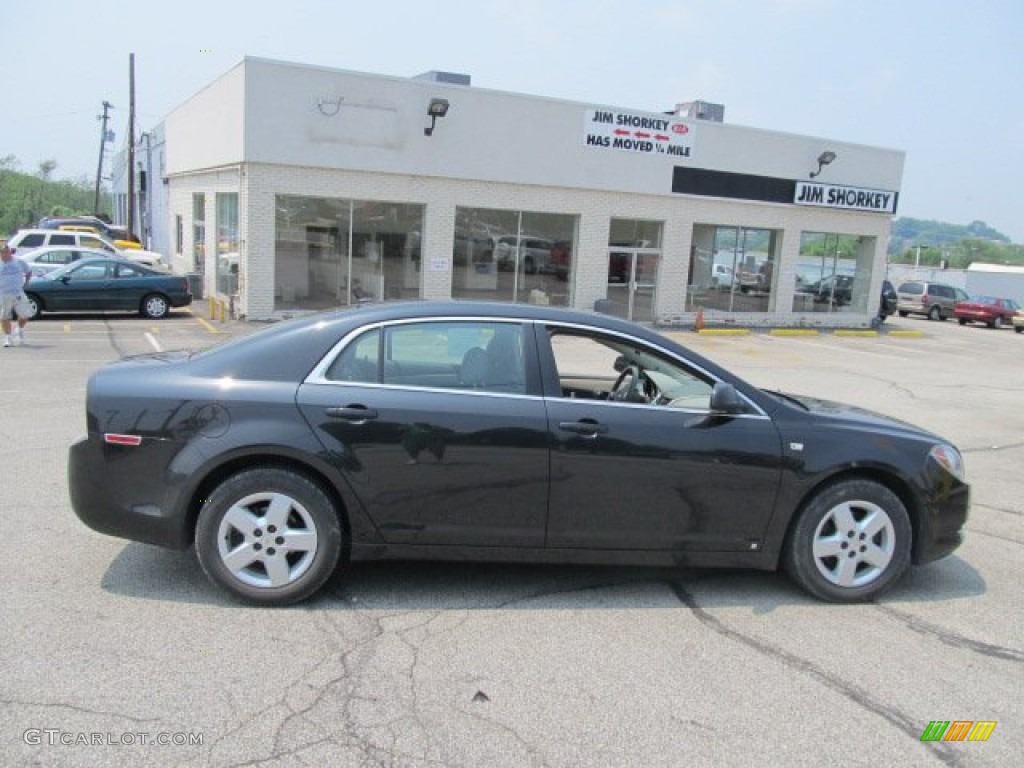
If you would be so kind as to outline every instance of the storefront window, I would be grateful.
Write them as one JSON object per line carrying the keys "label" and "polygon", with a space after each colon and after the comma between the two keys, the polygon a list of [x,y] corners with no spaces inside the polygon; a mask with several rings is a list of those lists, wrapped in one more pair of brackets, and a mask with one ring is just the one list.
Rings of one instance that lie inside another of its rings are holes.
{"label": "storefront window", "polygon": [[453,298],[479,299],[567,306],[571,304],[571,288],[577,224],[576,217],[567,215],[460,207],[456,209],[453,255]]}
{"label": "storefront window", "polygon": [[693,246],[688,285],[688,303],[692,309],[708,309],[729,312],[763,312],[774,311],[775,277],[780,240],[778,231],[731,226],[699,225],[694,228]]}
{"label": "storefront window", "polygon": [[813,233],[803,232],[801,236],[800,256],[797,265],[793,306],[793,312],[844,312],[863,313],[868,311],[868,289],[872,273],[873,247],[874,239],[836,233]]}
{"label": "storefront window", "polygon": [[238,276],[240,256],[238,242],[238,193],[216,193],[217,258],[216,262],[217,280],[217,292],[227,295],[234,295],[238,289]]}
{"label": "storefront window", "polygon": [[202,275],[205,271],[205,195],[197,193],[193,195],[192,216],[192,252],[194,269]]}
{"label": "storefront window", "polygon": [[420,246],[424,209],[422,205],[291,196],[277,196],[276,202],[275,309],[319,309],[364,302],[417,297],[420,293]]}

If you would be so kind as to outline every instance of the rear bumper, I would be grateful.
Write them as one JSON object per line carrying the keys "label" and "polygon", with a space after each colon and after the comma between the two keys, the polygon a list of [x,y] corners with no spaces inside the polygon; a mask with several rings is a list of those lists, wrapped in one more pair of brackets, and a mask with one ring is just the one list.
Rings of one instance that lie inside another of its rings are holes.
{"label": "rear bumper", "polygon": [[174,549],[184,549],[191,545],[191,536],[183,517],[166,512],[172,507],[162,498],[154,497],[152,492],[140,485],[130,471],[112,472],[111,453],[137,450],[104,445],[97,439],[84,438],[70,446],[68,461],[68,484],[72,508],[80,520],[91,529],[107,535]]}

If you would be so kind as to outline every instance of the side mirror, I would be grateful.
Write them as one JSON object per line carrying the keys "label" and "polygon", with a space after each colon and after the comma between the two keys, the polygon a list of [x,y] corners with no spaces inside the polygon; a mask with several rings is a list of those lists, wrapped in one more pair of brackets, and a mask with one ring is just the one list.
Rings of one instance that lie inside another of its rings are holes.
{"label": "side mirror", "polygon": [[715,384],[711,395],[710,406],[712,413],[721,414],[738,414],[746,412],[747,408],[746,404],[733,385],[720,381]]}

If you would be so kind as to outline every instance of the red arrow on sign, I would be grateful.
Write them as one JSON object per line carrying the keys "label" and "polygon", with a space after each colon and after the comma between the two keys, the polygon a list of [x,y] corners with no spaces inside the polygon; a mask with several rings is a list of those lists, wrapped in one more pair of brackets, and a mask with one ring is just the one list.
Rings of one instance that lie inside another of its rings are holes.
{"label": "red arrow on sign", "polygon": [[630,131],[621,129],[614,130],[614,134],[620,136],[626,136],[630,135]]}
{"label": "red arrow on sign", "polygon": [[657,134],[654,138],[659,141],[669,141],[670,137],[666,135]]}

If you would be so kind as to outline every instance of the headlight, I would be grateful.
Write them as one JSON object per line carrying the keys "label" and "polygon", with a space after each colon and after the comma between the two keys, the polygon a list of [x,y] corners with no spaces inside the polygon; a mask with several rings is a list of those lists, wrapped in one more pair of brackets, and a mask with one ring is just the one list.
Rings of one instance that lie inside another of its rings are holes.
{"label": "headlight", "polygon": [[965,482],[964,463],[961,454],[952,446],[943,444],[939,444],[932,447],[929,453],[929,457],[935,461],[950,474],[962,482]]}

